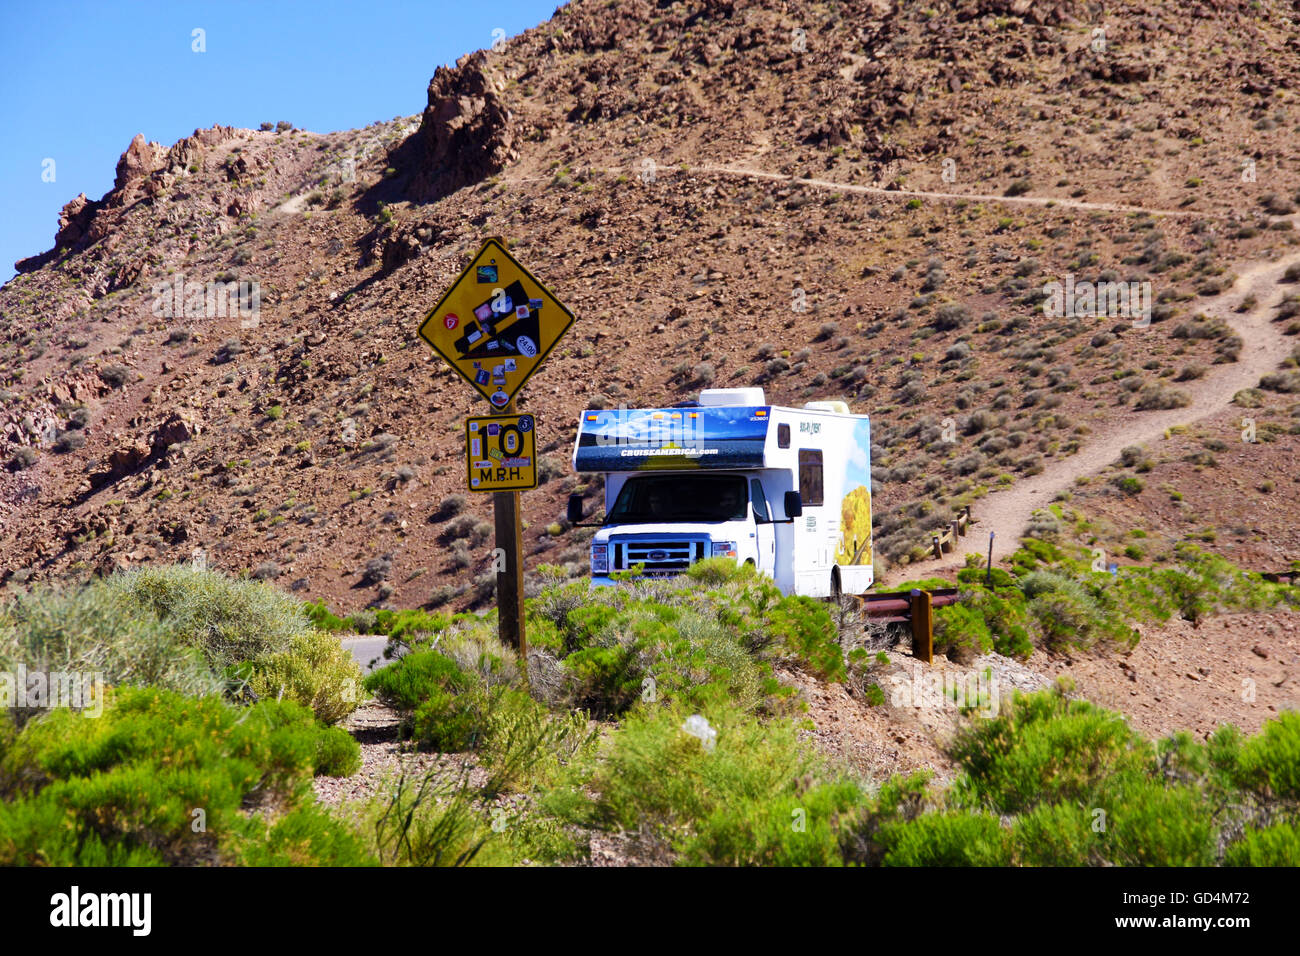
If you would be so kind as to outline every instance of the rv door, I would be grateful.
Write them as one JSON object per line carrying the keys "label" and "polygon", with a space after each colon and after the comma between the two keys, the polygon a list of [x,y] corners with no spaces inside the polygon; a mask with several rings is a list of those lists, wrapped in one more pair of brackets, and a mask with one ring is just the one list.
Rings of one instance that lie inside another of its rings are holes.
{"label": "rv door", "polygon": [[761,482],[757,479],[751,479],[751,502],[755,526],[757,557],[757,570],[769,576],[775,576],[775,526],[771,523],[772,517]]}

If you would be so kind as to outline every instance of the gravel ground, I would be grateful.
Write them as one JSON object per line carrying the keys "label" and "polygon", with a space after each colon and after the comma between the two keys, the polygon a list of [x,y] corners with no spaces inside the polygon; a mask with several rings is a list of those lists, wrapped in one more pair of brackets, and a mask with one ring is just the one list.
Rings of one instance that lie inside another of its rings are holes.
{"label": "gravel ground", "polygon": [[[315,777],[313,784],[318,801],[327,807],[337,807],[347,802],[365,800],[382,793],[386,793],[403,771],[416,777],[432,770],[445,770],[448,776],[456,775],[465,762],[464,755],[414,752],[405,748],[399,741],[400,720],[396,712],[381,704],[372,702],[363,705],[339,725],[354,735],[361,747],[362,766],[356,774],[348,777]],[[470,767],[470,782],[477,786],[482,784],[485,773],[481,768]]]}

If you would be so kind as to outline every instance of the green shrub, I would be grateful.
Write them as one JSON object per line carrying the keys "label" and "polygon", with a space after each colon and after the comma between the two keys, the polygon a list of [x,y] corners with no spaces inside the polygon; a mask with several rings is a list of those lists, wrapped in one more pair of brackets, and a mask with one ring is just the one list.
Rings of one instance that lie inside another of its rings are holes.
{"label": "green shrub", "polygon": [[641,692],[646,663],[640,656],[636,644],[640,638],[634,634],[631,646],[587,647],[568,656],[561,665],[575,680],[576,686],[571,693],[576,703],[590,709],[600,717],[621,714]]}
{"label": "green shrub", "polygon": [[796,655],[815,675],[828,682],[842,681],[847,673],[835,623],[826,607],[812,598],[804,596],[782,596],[766,613],[769,630],[788,651]]}
{"label": "green shrub", "polygon": [[1028,866],[1075,866],[1098,865],[1103,858],[1097,848],[1099,833],[1093,825],[1100,818],[1092,813],[1091,809],[1072,802],[1038,804],[1015,819],[1013,830],[1016,864]]}
{"label": "green shrub", "polygon": [[482,792],[489,798],[503,791],[520,789],[526,784],[534,785],[553,780],[562,767],[589,749],[595,738],[585,714],[581,712],[553,715],[525,692],[499,687],[490,690],[491,700],[487,708],[488,726],[483,748],[484,762],[490,770]]}
{"label": "green shrub", "polygon": [[1291,823],[1278,823],[1262,829],[1247,829],[1241,839],[1229,845],[1224,856],[1224,865],[1232,866],[1281,867],[1300,867],[1300,828]]}
{"label": "green shrub", "polygon": [[273,867],[298,866],[372,866],[378,863],[366,850],[358,834],[344,826],[315,804],[306,804],[294,808],[272,822],[257,821],[244,828],[237,849],[239,864],[246,866]]}
{"label": "green shrub", "polygon": [[935,613],[933,623],[935,653],[944,653],[956,660],[966,662],[993,649],[994,642],[983,614],[966,604],[958,603],[940,609]]}
{"label": "green shrub", "polygon": [[369,633],[386,635],[393,640],[409,643],[420,637],[442,633],[449,627],[452,621],[448,616],[439,614],[430,614],[419,609],[388,610],[382,609],[376,612],[374,624]]}
{"label": "green shrub", "polygon": [[345,777],[350,776],[358,771],[362,764],[359,744],[350,734],[340,728],[328,727],[321,729],[316,738],[316,748],[313,766],[315,776]]}
{"label": "green shrub", "polygon": [[371,673],[364,679],[364,688],[373,693],[383,703],[400,711],[412,712],[424,701],[441,692],[457,694],[469,689],[475,683],[472,677],[464,673],[452,658],[436,651],[420,651],[406,655],[394,663]]}
{"label": "green shrub", "polygon": [[1134,733],[1119,715],[1082,700],[1068,700],[1055,692],[1041,692],[1003,701],[999,716],[972,724],[959,731],[948,752],[961,763],[964,773],[954,785],[954,797],[964,805],[986,807],[1002,813],[1019,813],[1040,803],[1079,802],[1087,806],[1098,806],[1104,789],[1140,778],[1153,764],[1154,752],[1149,743]]}
{"label": "green shrub", "polygon": [[[531,624],[541,643],[560,660],[559,676],[564,683],[549,695],[572,706],[584,707],[601,716],[619,714],[641,697],[665,701],[684,700],[698,707],[706,700],[731,699],[747,709],[758,708],[774,690],[770,665],[751,654],[755,647],[779,640],[763,615],[771,596],[755,597],[765,586],[750,573],[740,572],[729,579],[731,591],[700,590],[675,582],[642,581],[623,589],[605,589],[587,592],[565,585],[546,589],[531,607]],[[593,603],[582,605],[575,600],[584,595]]]}
{"label": "green shrub", "polygon": [[351,808],[360,822],[358,829],[365,839],[367,851],[384,866],[463,866],[475,861],[495,835],[475,813],[473,792],[466,779],[454,780],[443,779],[436,771],[430,771],[417,778],[402,774],[390,792]]}
{"label": "green shrub", "polygon": [[350,652],[343,647],[337,637],[321,631],[308,631],[292,638],[288,650],[260,658],[252,664],[250,688],[256,696],[293,700],[310,708],[318,719],[331,725],[354,711],[358,705],[363,674]]}
{"label": "green shrub", "polygon": [[698,832],[683,841],[679,862],[688,865],[734,866],[839,866],[844,862],[840,848],[840,828],[847,825],[864,797],[858,787],[849,781],[814,784],[802,793],[775,794],[764,800],[742,800],[716,809],[699,823]]}
{"label": "green shrub", "polygon": [[201,650],[212,669],[218,673],[225,673],[241,662],[287,650],[293,637],[309,629],[309,623],[301,603],[266,583],[233,579],[214,571],[199,571],[185,564],[133,570],[104,579],[107,586],[140,611],[153,614],[185,643]]}
{"label": "green shrub", "polygon": [[685,575],[688,579],[708,587],[715,587],[743,575],[752,575],[752,570],[747,566],[738,565],[735,559],[725,557],[705,558],[693,564],[688,568]]}
{"label": "green shrub", "polygon": [[688,712],[674,707],[634,711],[611,737],[603,757],[585,788],[591,791],[588,820],[626,830],[648,829],[653,837],[680,854],[680,862],[721,865],[837,863],[839,831],[851,819],[849,811],[862,800],[858,789],[845,781],[807,782],[818,773],[819,761],[798,738],[794,723],[778,719],[763,724],[733,707],[722,705],[704,714],[717,735],[712,751],[681,728]]}
{"label": "green shrub", "polygon": [[331,632],[345,632],[351,629],[348,621],[333,614],[323,600],[317,603],[305,602],[303,608],[312,626],[320,630]]}
{"label": "green shrub", "polygon": [[1117,865],[1140,866],[1208,866],[1214,862],[1216,830],[1210,809],[1194,788],[1168,785],[1157,779],[1126,787],[1113,798],[1101,842],[1109,862]]}
{"label": "green shrub", "polygon": [[1005,866],[1010,862],[1011,838],[997,818],[979,813],[937,812],[923,815],[907,822],[886,824],[877,837],[886,850],[882,863],[887,866]]}
{"label": "green shrub", "polygon": [[0,757],[0,865],[29,864],[89,865],[94,864],[236,862],[242,842],[260,823],[242,810],[254,804],[287,812],[310,802],[310,778],[314,772],[344,770],[359,765],[359,747],[344,731],[319,726],[306,708],[291,702],[266,701],[247,708],[236,708],[215,697],[197,698],[150,688],[117,690],[99,719],[60,709],[29,723]]}
{"label": "green shrub", "polygon": [[1300,800],[1300,712],[1284,711],[1276,718],[1265,722],[1259,735],[1241,743],[1236,762],[1235,776],[1239,785],[1269,799],[1292,801]]}

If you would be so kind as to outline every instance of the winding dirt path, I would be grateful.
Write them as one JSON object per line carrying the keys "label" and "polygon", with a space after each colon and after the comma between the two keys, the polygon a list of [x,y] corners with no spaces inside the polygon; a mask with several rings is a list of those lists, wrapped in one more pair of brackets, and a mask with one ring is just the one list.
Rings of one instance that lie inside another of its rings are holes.
{"label": "winding dirt path", "polygon": [[[1170,427],[1192,424],[1224,410],[1239,390],[1256,386],[1263,375],[1276,371],[1293,347],[1269,316],[1285,291],[1278,288],[1284,272],[1291,265],[1300,263],[1300,252],[1277,260],[1250,263],[1237,270],[1237,279],[1231,288],[1205,301],[1200,313],[1225,319],[1244,342],[1238,362],[1216,366],[1188,389],[1193,400],[1190,405],[1172,410],[1134,413],[1117,427],[1095,436],[1074,455],[1050,462],[1040,474],[1016,481],[1008,490],[991,493],[971,507],[978,534],[971,536],[966,550],[987,554],[988,542],[983,532],[994,532],[993,557],[998,561],[1013,553],[1033,511],[1049,504],[1056,493],[1073,487],[1076,478],[1102,470],[1118,459],[1123,447],[1159,440]],[[955,551],[950,555],[889,569],[877,586],[887,586],[904,579],[930,576],[964,565],[964,555]],[[1258,304],[1244,314],[1233,311],[1244,298],[1254,295]],[[1140,336],[1144,330],[1133,330],[1132,336]]]}
{"label": "winding dirt path", "polygon": [[901,189],[841,183],[834,181],[761,171],[738,166],[702,165],[689,167],[688,173],[702,172],[786,182],[843,192],[901,198],[916,198],[939,201],[993,202],[1012,205],[1021,205],[1122,213],[1142,213],[1172,217],[1211,219],[1223,218],[1215,214],[1184,209],[1176,210],[1157,209],[1113,203],[1088,202],[1066,198],[957,193]]}

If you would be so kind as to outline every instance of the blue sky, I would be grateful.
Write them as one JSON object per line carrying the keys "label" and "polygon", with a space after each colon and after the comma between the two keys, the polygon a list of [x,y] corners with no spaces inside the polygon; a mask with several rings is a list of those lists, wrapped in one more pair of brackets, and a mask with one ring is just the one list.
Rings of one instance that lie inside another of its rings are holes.
{"label": "blue sky", "polygon": [[[0,283],[13,276],[13,261],[51,248],[61,207],[81,192],[96,200],[112,187],[116,161],[137,133],[168,146],[197,129],[215,124],[256,128],[261,122],[286,120],[299,127],[324,133],[423,111],[427,84],[435,68],[473,50],[491,46],[497,28],[510,37],[551,17],[559,0],[500,0],[495,3],[310,0],[128,2],[124,0],[20,3],[8,0],[0,5],[0,125]],[[203,29],[206,52],[194,52],[194,29]],[[54,183],[41,179],[52,158]]]}

